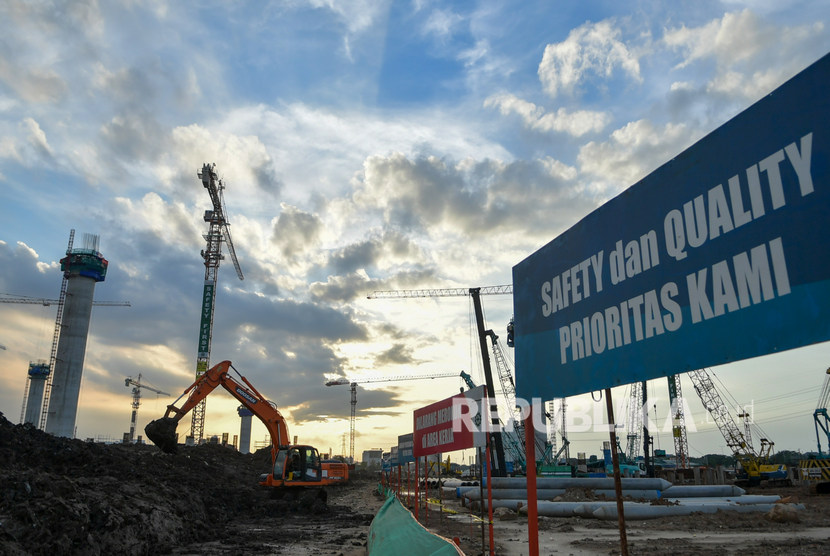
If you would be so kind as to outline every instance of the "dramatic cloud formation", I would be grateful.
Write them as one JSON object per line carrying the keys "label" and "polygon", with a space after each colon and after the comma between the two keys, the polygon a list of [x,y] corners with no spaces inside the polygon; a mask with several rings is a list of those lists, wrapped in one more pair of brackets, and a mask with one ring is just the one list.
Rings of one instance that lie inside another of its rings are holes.
{"label": "dramatic cloud formation", "polygon": [[[411,426],[412,409],[456,393],[461,380],[379,382],[385,377],[465,370],[484,383],[468,298],[366,299],[375,290],[458,288],[512,283],[512,266],[830,50],[826,8],[817,1],[790,7],[710,3],[692,8],[667,1],[633,13],[625,3],[553,5],[549,2],[393,2],[313,0],[243,4],[152,1],[55,3],[12,0],[0,3],[0,293],[57,299],[69,230],[100,234],[100,249],[110,263],[106,280],[96,285],[96,299],[130,301],[131,307],[95,307],[91,321],[77,436],[120,439],[130,420],[130,394],[122,380],[133,375],[177,396],[194,379],[207,227],[204,216],[212,203],[196,173],[213,163],[221,180],[229,229],[245,280],[238,279],[226,248],[219,273],[210,361],[230,360],[291,419],[291,431],[310,444],[339,451],[350,413],[348,387],[324,387],[327,376],[359,382],[357,451],[391,444]],[[4,347],[0,412],[18,421],[29,361],[49,357],[57,307],[3,303],[0,342]],[[220,393],[208,400],[206,434],[237,431],[236,400]],[[485,298],[487,326],[502,336],[513,311],[510,295]],[[718,433],[710,423],[690,441],[700,453],[720,450]],[[763,372],[753,369],[753,381],[731,375],[747,397],[765,398]],[[157,416],[171,399],[145,399],[138,426]],[[572,442],[582,451],[595,452],[605,436],[589,434]],[[795,388],[816,383],[811,357],[802,356],[804,372]],[[780,448],[809,447],[797,435],[778,435]],[[774,422],[787,416],[773,407],[765,416]]]}

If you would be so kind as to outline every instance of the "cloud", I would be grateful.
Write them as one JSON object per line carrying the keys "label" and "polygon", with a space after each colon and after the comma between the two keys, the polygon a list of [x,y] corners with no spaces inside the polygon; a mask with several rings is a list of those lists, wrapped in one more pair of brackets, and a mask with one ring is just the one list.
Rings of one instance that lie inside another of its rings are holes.
{"label": "cloud", "polygon": [[572,30],[565,41],[547,45],[538,68],[538,74],[545,90],[553,99],[563,93],[574,94],[579,86],[585,82],[593,75],[608,79],[617,67],[632,80],[641,81],[640,66],[637,55],[620,40],[621,31],[613,26],[613,20],[605,20],[598,23],[587,23]]}
{"label": "cloud", "polygon": [[38,253],[24,242],[18,241],[12,246],[4,240],[0,240],[0,267],[7,271],[0,273],[0,293],[51,299],[58,299],[60,274],[59,266],[57,261],[48,262],[40,260]]}
{"label": "cloud", "polygon": [[[531,235],[536,227],[548,228],[557,223],[551,215],[575,209],[573,203],[563,204],[571,195],[568,188],[575,176],[574,169],[554,159],[525,160],[508,163],[491,160],[454,160],[432,156],[423,156],[411,159],[400,153],[370,157],[364,162],[364,170],[358,181],[353,198],[357,206],[366,210],[381,211],[385,227],[416,237],[427,237],[449,251],[459,236],[478,238],[499,236],[518,225],[517,218],[521,218],[521,228]],[[577,206],[583,202],[578,197],[571,199]],[[432,244],[430,252],[441,251]]]}
{"label": "cloud", "polygon": [[375,0],[307,0],[310,5],[315,8],[324,8],[329,10],[339,18],[351,33],[357,33],[368,29],[381,15],[387,9],[387,3]]}
{"label": "cloud", "polygon": [[611,118],[608,113],[596,111],[580,110],[570,112],[564,108],[559,108],[555,113],[546,113],[543,108],[510,94],[501,94],[488,97],[484,103],[484,107],[497,107],[502,115],[507,115],[514,113],[520,116],[526,127],[533,130],[544,132],[554,131],[566,133],[575,137],[580,137],[586,134],[600,132],[605,128]]}
{"label": "cloud", "polygon": [[682,53],[683,59],[675,66],[675,70],[689,69],[713,61],[716,69],[705,87],[706,94],[723,95],[740,99],[743,103],[756,100],[776,87],[826,51],[827,39],[825,24],[821,21],[799,26],[778,25],[768,22],[748,8],[738,12],[731,12],[698,27],[682,26],[665,30],[662,42],[669,47]]}
{"label": "cloud", "polygon": [[625,188],[633,184],[689,146],[696,139],[695,132],[690,130],[683,124],[668,123],[660,129],[647,120],[642,119],[629,123],[613,132],[606,142],[589,142],[580,149],[578,156],[580,172],[585,175],[585,181],[600,197],[610,198]]}
{"label": "cloud", "polygon": [[324,226],[319,216],[301,210],[295,207],[282,203],[280,214],[273,228],[272,240],[279,248],[283,256],[288,259],[295,257],[319,245],[320,236]]}
{"label": "cloud", "polygon": [[439,39],[443,39],[451,36],[458,25],[465,20],[462,16],[448,9],[432,9],[421,26],[421,33],[429,36],[433,36]]}
{"label": "cloud", "polygon": [[395,343],[388,349],[376,355],[375,360],[376,366],[381,367],[392,365],[413,365],[419,362],[413,355],[414,350],[412,346],[401,343]]}

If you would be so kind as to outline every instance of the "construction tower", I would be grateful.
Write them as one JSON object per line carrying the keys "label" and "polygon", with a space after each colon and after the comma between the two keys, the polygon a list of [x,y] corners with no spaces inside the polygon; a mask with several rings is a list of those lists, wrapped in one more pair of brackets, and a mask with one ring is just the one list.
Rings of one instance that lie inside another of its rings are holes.
{"label": "construction tower", "polygon": [[65,258],[60,260],[61,268],[66,280],[66,296],[61,319],[61,328],[54,365],[47,411],[46,432],[58,436],[73,438],[75,434],[75,427],[86,346],[95,285],[105,279],[108,262],[98,250],[99,236],[90,234],[84,234],[83,248],[69,250]]}
{"label": "construction tower", "polygon": [[250,454],[250,448],[252,420],[253,412],[242,404],[236,409],[241,420],[240,426],[239,447],[239,452],[243,454]]}
{"label": "construction tower", "polygon": [[25,414],[23,422],[37,426],[39,422],[40,412],[45,390],[46,382],[50,372],[49,364],[44,360],[29,363],[27,390],[25,410]]}
{"label": "construction tower", "polygon": [[[206,241],[206,248],[200,252],[204,260],[205,270],[196,370],[197,379],[207,372],[209,365],[213,326],[213,311],[215,303],[216,286],[220,261],[224,258],[221,247],[224,242],[230,255],[239,279],[244,279],[230,236],[224,203],[224,185],[215,172],[215,164],[203,164],[202,170],[196,174],[211,197],[213,209],[204,212],[204,221],[209,224],[208,232],[203,236]],[[196,444],[200,443],[203,437],[206,411],[206,400],[202,400],[192,411],[191,437]]]}

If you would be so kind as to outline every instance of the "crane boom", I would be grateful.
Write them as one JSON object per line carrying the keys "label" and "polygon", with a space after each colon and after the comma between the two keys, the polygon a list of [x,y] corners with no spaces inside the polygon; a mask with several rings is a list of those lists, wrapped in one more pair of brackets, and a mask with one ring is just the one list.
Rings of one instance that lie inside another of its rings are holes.
{"label": "crane boom", "polygon": [[327,386],[376,383],[381,383],[399,381],[405,381],[421,379],[447,378],[454,377],[463,377],[464,372],[462,370],[462,374],[450,373],[442,373],[423,375],[403,375],[390,377],[370,379],[363,379],[352,381],[344,377],[329,380],[324,384]]}
{"label": "crane boom", "polygon": [[358,384],[387,382],[424,379],[462,377],[466,374],[461,370],[461,374],[449,373],[443,373],[427,375],[396,376],[394,377],[370,379],[351,381],[344,377],[330,380],[325,383],[326,386],[346,385],[350,385],[351,394],[350,403],[350,449],[349,456],[352,462],[354,461],[354,447],[357,397],[356,390]]}
{"label": "crane boom", "polygon": [[481,295],[491,295],[512,294],[512,285],[493,286],[465,288],[383,291],[376,291],[367,297],[369,299],[470,296],[474,307],[480,350],[488,397],[490,401],[490,411],[492,428],[489,434],[489,438],[493,449],[491,453],[491,468],[494,476],[506,476],[506,469],[502,436],[499,430],[498,406],[495,402],[495,389],[487,344],[487,332],[485,328],[483,311],[480,299]]}
{"label": "crane boom", "polygon": [[767,463],[771,454],[774,443],[765,438],[760,438],[760,449],[756,452],[751,442],[734,421],[708,373],[704,368],[688,372],[693,385],[705,408],[709,411],[726,442],[728,447],[732,450],[735,457],[740,463],[746,476],[746,484],[754,485],[765,479],[776,481],[786,475],[786,465],[771,465]]}
{"label": "crane boom", "polygon": [[[421,297],[448,297],[471,296],[471,288],[450,288],[448,289],[424,289],[376,291],[368,295],[366,299],[414,298]],[[513,294],[512,285],[499,285],[477,288],[480,295],[498,295]]]}
{"label": "crane boom", "polygon": [[[25,296],[20,296],[3,293],[0,296],[0,303],[23,304],[37,304],[47,306],[58,304],[60,300],[56,299],[37,298]],[[130,307],[131,303],[128,301],[92,301],[93,306],[115,306]]]}

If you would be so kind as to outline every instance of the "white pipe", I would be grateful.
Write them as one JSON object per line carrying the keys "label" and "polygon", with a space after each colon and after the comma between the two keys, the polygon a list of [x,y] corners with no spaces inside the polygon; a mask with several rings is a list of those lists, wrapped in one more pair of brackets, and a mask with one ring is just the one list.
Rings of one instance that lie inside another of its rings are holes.
{"label": "white pipe", "polygon": [[[571,488],[594,489],[615,489],[613,478],[579,478],[557,477],[552,478],[542,477],[537,477],[537,489],[564,489]],[[651,478],[621,478],[622,490],[665,490],[672,486],[670,482],[663,479]],[[492,489],[511,488],[526,488],[527,480],[523,477],[492,477]]]}
{"label": "white pipe", "polygon": [[739,487],[732,485],[675,485],[663,490],[662,495],[663,498],[707,497],[738,496],[745,494],[745,490]]}

